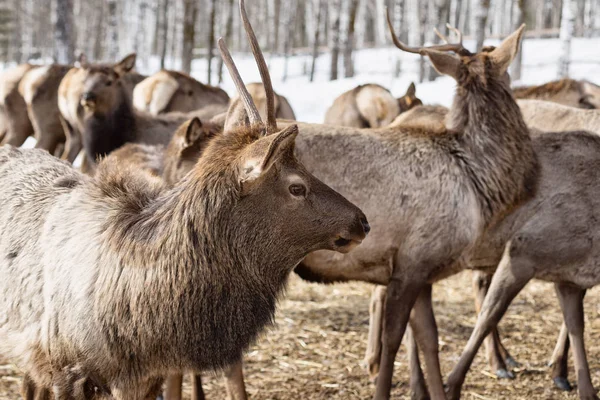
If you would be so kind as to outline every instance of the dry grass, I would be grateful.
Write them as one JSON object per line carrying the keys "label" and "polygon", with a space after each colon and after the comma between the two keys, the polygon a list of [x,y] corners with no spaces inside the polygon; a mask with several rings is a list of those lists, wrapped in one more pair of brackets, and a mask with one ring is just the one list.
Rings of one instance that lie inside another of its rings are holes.
{"label": "dry grass", "polygon": [[[361,364],[365,351],[368,322],[368,302],[372,286],[358,283],[329,286],[309,284],[300,281],[294,276],[276,319],[277,324],[247,353],[245,368],[247,387],[251,399],[285,400],[290,399],[370,399],[374,389]],[[495,379],[489,370],[482,351],[477,357],[464,386],[463,399],[470,400],[495,399],[577,399],[576,393],[562,393],[552,387],[546,364],[554,345],[562,319],[552,285],[533,281],[515,300],[500,325],[505,345],[516,359],[523,364],[513,381]],[[447,375],[455,363],[475,321],[470,281],[470,272],[466,272],[434,286],[435,307],[440,335],[441,360],[443,371]],[[586,297],[586,341],[594,386],[600,387],[600,321],[597,317],[600,310],[600,292],[592,289]],[[397,357],[393,395],[393,399],[409,399],[407,360],[403,347]],[[0,399],[17,399],[20,375],[11,365],[0,366]],[[208,399],[224,399],[225,393],[220,377],[209,373],[204,379],[204,388]],[[570,377],[574,384],[574,371],[570,369]],[[186,384],[186,391],[189,397],[189,388]]]}

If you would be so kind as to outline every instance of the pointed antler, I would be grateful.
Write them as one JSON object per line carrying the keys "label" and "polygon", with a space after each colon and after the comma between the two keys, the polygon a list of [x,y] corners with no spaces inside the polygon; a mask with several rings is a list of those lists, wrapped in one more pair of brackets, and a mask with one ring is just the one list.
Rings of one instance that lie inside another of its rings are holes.
{"label": "pointed antler", "polygon": [[464,49],[463,44],[463,36],[461,32],[456,28],[447,23],[446,26],[449,30],[449,31],[453,32],[457,35],[458,41],[458,43],[452,44],[450,42],[448,38],[442,34],[435,27],[434,30],[435,33],[445,44],[453,46],[460,46],[460,48],[457,52],[463,49]]}
{"label": "pointed antler", "polygon": [[260,115],[252,98],[248,91],[230,54],[223,38],[221,37],[218,41],[218,46],[224,63],[228,70],[246,110],[251,125],[263,125]]}
{"label": "pointed antler", "polygon": [[270,133],[277,131],[277,126],[275,114],[275,96],[268,68],[254,32],[247,15],[244,0],[240,0],[239,4],[242,21],[249,41],[250,46],[258,67],[266,94],[267,116],[267,131]]}
{"label": "pointed antler", "polygon": [[447,25],[448,28],[456,32],[459,38],[459,43],[449,43],[449,41],[435,29],[436,34],[447,44],[417,47],[412,47],[405,44],[398,39],[392,24],[389,9],[386,8],[386,14],[388,27],[395,45],[401,50],[412,53],[421,54],[421,55],[428,50],[446,51],[450,51],[461,54],[469,51],[462,46],[462,34],[457,29]]}

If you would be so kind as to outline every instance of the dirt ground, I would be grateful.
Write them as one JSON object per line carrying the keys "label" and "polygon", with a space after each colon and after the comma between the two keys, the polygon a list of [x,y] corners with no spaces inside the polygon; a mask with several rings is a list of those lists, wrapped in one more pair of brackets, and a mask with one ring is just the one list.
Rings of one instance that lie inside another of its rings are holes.
{"label": "dirt ground", "polygon": [[[293,275],[286,297],[281,301],[275,327],[271,328],[245,356],[245,374],[250,398],[255,400],[342,399],[369,399],[375,390],[362,365],[368,328],[368,303],[372,285],[355,283],[329,286],[304,283]],[[514,301],[500,326],[505,345],[521,365],[514,380],[496,380],[488,367],[482,350],[477,357],[465,384],[462,398],[467,400],[504,399],[577,399],[576,392],[565,393],[553,388],[546,365],[553,349],[562,319],[551,283],[532,282]],[[466,272],[434,286],[435,307],[440,335],[440,348],[443,373],[447,375],[457,360],[475,322],[470,272]],[[600,388],[600,290],[591,290],[586,297],[586,343],[594,387]],[[0,399],[17,399],[21,375],[13,366],[0,364]],[[397,357],[392,399],[409,399],[406,349],[402,347]],[[225,399],[225,391],[219,375],[212,373],[204,377],[204,387],[208,399]],[[575,378],[571,359],[569,376],[574,384]],[[186,393],[189,397],[189,386],[186,382]]]}

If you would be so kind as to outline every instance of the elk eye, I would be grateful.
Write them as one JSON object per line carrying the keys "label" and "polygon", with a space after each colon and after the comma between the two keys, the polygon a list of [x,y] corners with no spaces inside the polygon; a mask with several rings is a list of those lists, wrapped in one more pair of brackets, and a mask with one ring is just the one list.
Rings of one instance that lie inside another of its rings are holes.
{"label": "elk eye", "polygon": [[106,82],[106,86],[111,86],[113,82],[111,81],[113,80],[109,80],[107,81]]}
{"label": "elk eye", "polygon": [[192,96],[193,94],[193,93],[190,89],[187,93],[188,96]]}
{"label": "elk eye", "polygon": [[298,184],[293,184],[289,186],[289,190],[290,192],[293,196],[302,197],[306,195],[306,188],[304,185]]}

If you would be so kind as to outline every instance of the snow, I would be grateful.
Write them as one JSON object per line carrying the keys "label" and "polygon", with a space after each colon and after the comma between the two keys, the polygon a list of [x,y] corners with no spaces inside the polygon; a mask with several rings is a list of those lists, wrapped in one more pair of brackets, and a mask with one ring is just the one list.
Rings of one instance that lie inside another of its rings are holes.
{"label": "snow", "polygon": [[[454,95],[455,81],[448,77],[441,77],[431,82],[418,83],[419,56],[402,52],[394,47],[366,49],[354,52],[356,77],[341,79],[334,81],[328,81],[330,59],[328,54],[322,55],[317,59],[315,81],[309,83],[308,74],[311,59],[309,55],[297,55],[289,59],[287,82],[282,81],[284,69],[284,58],[280,56],[272,56],[266,55],[275,91],[289,99],[299,121],[318,123],[322,122],[327,109],[338,95],[360,84],[377,83],[389,88],[396,97],[402,96],[411,82],[416,83],[418,97],[426,104],[439,104],[450,107]],[[561,51],[560,41],[556,39],[526,39],[523,43],[523,63],[522,80],[513,84],[541,84],[558,78],[558,62]],[[574,38],[572,42],[572,57],[570,69],[571,78],[586,79],[600,85],[600,38]],[[234,53],[233,57],[245,83],[260,81],[260,76],[251,54]],[[205,59],[196,59],[192,65],[192,76],[201,81],[206,82],[207,67]],[[224,81],[222,86],[232,97],[235,93],[235,88],[225,68],[223,75]],[[140,68],[140,73],[151,74],[159,70],[159,59],[151,59],[147,64],[152,67],[147,70]],[[399,56],[402,63],[402,71],[399,77],[395,77],[394,73]],[[464,40],[465,47],[473,51],[474,41]],[[30,137],[26,143],[26,147],[32,147],[36,141]],[[498,45],[499,40],[487,40],[485,45]],[[218,78],[215,71],[212,82],[217,82]],[[215,61],[213,70],[217,70]]]}

